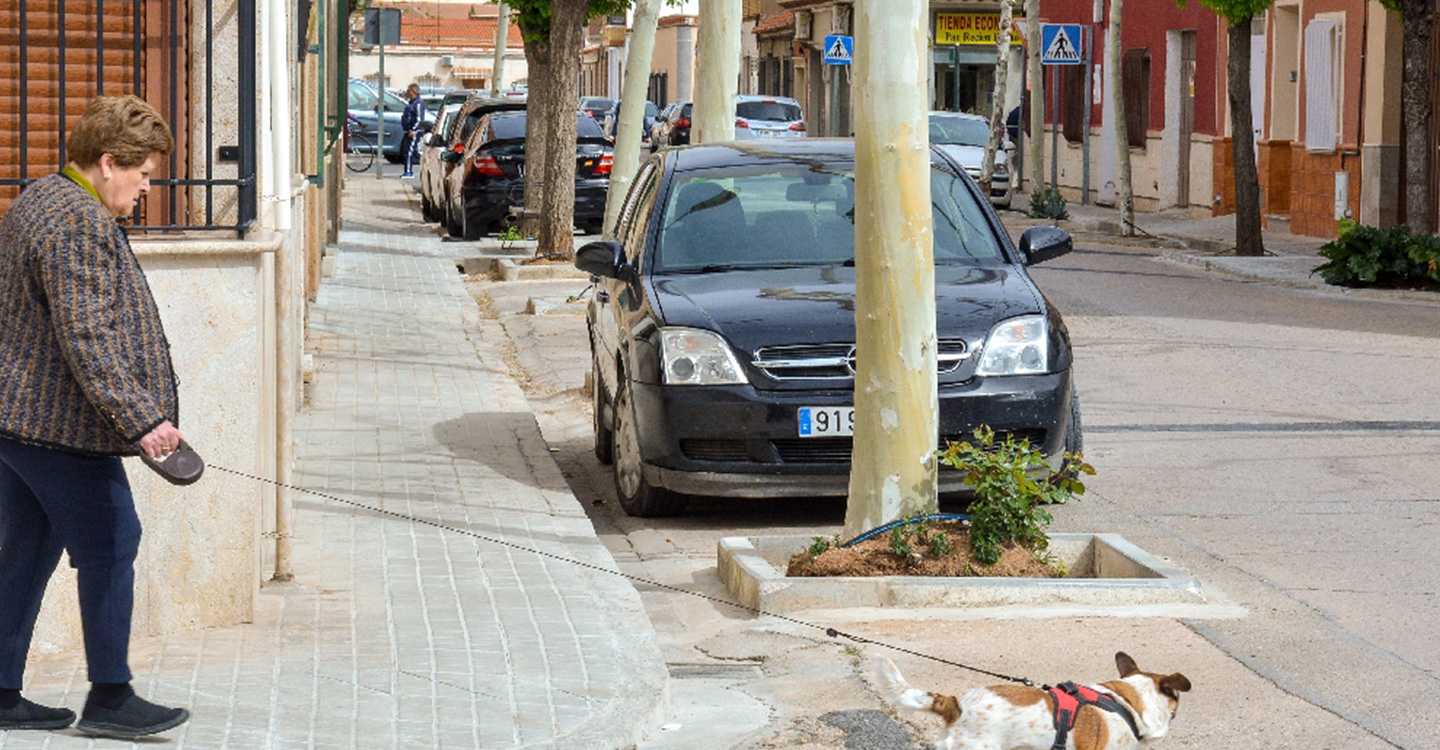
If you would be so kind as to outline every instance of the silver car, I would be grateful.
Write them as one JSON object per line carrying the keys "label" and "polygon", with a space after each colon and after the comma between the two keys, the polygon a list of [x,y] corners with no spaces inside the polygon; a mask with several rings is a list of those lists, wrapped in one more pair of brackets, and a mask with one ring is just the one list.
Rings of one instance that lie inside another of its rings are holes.
{"label": "silver car", "polygon": [[802,137],[808,133],[799,102],[791,98],[766,95],[738,95],[736,99],[736,119],[735,130],[737,139],[768,137]]}
{"label": "silver car", "polygon": [[[978,181],[990,131],[988,118],[978,115],[949,112],[930,112],[929,117],[929,139],[932,146],[938,147],[954,160],[963,166],[970,176]],[[1013,197],[1013,178],[1011,168],[1014,144],[1007,139],[1002,141],[1002,147],[996,153],[989,200],[994,206],[1009,208]]]}

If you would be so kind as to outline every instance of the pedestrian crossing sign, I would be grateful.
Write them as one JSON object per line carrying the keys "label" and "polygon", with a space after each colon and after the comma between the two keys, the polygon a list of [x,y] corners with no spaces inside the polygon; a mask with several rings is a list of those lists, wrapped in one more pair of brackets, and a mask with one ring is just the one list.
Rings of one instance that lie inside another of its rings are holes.
{"label": "pedestrian crossing sign", "polygon": [[824,52],[824,63],[832,65],[851,65],[853,56],[853,37],[844,35],[829,35],[825,37]]}
{"label": "pedestrian crossing sign", "polygon": [[1081,65],[1081,26],[1077,24],[1042,24],[1041,35],[1042,64],[1051,65]]}

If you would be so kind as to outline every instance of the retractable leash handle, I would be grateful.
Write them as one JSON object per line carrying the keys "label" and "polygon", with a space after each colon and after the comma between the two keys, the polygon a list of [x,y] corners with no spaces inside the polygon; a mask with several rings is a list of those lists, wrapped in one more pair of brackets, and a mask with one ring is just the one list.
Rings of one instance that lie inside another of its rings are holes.
{"label": "retractable leash handle", "polygon": [[151,458],[142,451],[140,455],[143,462],[163,478],[172,484],[181,486],[193,484],[200,479],[203,474],[205,466],[203,459],[184,440],[180,440],[176,451],[164,458],[159,460]]}

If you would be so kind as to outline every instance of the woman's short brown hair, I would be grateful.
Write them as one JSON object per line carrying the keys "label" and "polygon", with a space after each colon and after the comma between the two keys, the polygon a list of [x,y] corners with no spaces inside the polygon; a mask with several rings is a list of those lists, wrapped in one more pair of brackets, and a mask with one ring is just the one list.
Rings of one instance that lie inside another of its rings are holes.
{"label": "woman's short brown hair", "polygon": [[68,159],[83,168],[95,165],[104,153],[111,153],[119,167],[139,167],[152,154],[167,155],[174,149],[174,141],[169,128],[156,110],[134,94],[115,97],[97,97],[87,108],[71,132],[66,145]]}

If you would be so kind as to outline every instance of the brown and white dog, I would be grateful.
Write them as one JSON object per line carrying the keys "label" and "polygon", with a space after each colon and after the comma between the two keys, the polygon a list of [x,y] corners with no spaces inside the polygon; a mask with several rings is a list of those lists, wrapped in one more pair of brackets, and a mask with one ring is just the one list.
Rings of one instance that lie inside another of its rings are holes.
{"label": "brown and white dog", "polygon": [[[944,732],[935,745],[935,750],[1051,750],[1057,737],[1055,696],[1043,689],[1016,685],[1003,685],[972,689],[959,698],[911,688],[890,659],[877,659],[877,673],[890,701],[903,708],[934,712],[945,722]],[[1191,690],[1189,680],[1180,673],[1165,675],[1141,672],[1132,658],[1120,651],[1115,657],[1121,680],[1085,686],[1115,699],[1133,717],[1135,732],[1123,717],[1093,705],[1080,706],[1065,742],[1066,750],[1124,750],[1149,745],[1165,737],[1179,704],[1179,693]]]}

